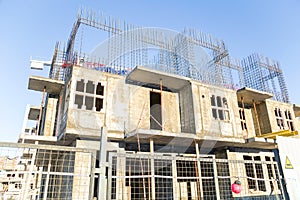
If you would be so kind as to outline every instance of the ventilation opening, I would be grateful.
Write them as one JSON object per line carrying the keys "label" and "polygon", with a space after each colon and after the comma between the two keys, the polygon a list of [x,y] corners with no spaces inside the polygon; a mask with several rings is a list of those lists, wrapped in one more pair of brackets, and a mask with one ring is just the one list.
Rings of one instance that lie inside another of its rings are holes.
{"label": "ventilation opening", "polygon": [[150,92],[150,129],[161,130],[162,130],[162,122],[161,105],[161,94],[159,93],[154,92]]}

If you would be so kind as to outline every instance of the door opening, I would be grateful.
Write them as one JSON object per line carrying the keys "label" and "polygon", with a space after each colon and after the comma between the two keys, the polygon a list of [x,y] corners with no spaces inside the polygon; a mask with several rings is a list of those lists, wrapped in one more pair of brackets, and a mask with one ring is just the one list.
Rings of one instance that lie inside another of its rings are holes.
{"label": "door opening", "polygon": [[156,92],[150,92],[150,129],[161,130],[162,130],[162,121],[161,104],[161,94]]}

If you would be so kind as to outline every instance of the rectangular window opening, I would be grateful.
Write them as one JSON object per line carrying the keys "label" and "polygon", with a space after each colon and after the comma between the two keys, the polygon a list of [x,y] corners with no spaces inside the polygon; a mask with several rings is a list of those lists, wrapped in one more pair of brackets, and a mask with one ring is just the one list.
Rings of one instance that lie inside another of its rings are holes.
{"label": "rectangular window opening", "polygon": [[217,111],[214,107],[212,110],[213,118],[215,119],[219,118],[217,116]]}
{"label": "rectangular window opening", "polygon": [[92,97],[86,96],[85,98],[85,102],[86,110],[92,110],[93,108],[93,104],[94,98]]}
{"label": "rectangular window opening", "polygon": [[103,97],[104,93],[104,86],[102,86],[100,82],[99,84],[98,82],[96,90],[96,95],[102,95]]}
{"label": "rectangular window opening", "polygon": [[77,95],[76,93],[75,98],[75,104],[76,104],[78,109],[81,109],[83,104],[83,96],[81,95]]}
{"label": "rectangular window opening", "polygon": [[224,115],[223,110],[218,110],[219,119],[222,120],[224,120]]}
{"label": "rectangular window opening", "polygon": [[86,85],[86,93],[94,94],[94,85],[92,81],[88,81]]}
{"label": "rectangular window opening", "polygon": [[211,97],[211,106],[216,106],[215,100],[215,96],[213,94]]}
{"label": "rectangular window opening", "polygon": [[217,105],[218,107],[222,107],[221,97],[219,96],[217,96]]}
{"label": "rectangular window opening", "polygon": [[96,98],[96,111],[101,111],[102,108],[103,110],[103,99],[99,98]]}
{"label": "rectangular window opening", "polygon": [[82,79],[79,81],[77,81],[76,86],[76,91],[83,92],[84,92],[84,80]]}

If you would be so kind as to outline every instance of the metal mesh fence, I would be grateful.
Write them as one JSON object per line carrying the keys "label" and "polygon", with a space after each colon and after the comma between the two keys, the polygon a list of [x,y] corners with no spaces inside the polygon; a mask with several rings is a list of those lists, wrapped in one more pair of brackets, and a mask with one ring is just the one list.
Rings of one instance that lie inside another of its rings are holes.
{"label": "metal mesh fence", "polygon": [[[190,200],[206,199],[204,200],[227,199],[284,199],[282,194],[277,163],[271,158],[260,160],[256,157],[247,158],[243,160],[214,159],[214,156],[209,156],[197,158],[192,156],[169,156],[145,154],[125,154],[111,153],[109,163],[113,163],[109,169],[108,178],[108,194],[111,199],[122,199],[126,200],[137,199],[149,199],[166,200],[171,199]],[[232,193],[231,186],[237,180],[241,181],[242,191],[238,194]]]}
{"label": "metal mesh fence", "polygon": [[[0,143],[0,194],[2,199],[79,199],[96,199],[97,194],[101,189],[105,193],[97,199],[135,200],[140,199],[144,200],[148,199],[165,200],[177,199],[184,200],[199,200],[255,199],[284,199],[278,166],[271,155],[263,156],[258,154],[244,155],[241,160],[215,159],[214,155],[197,156],[190,154],[171,154],[167,155],[144,153],[123,153],[109,152],[107,165],[101,166],[107,169],[104,175],[105,183],[100,186],[94,181],[98,179],[96,164],[95,151],[75,148],[45,145],[16,144],[12,143]],[[239,194],[232,192],[231,186],[236,180],[240,180],[242,189]]]}
{"label": "metal mesh fence", "polygon": [[0,143],[0,168],[1,172],[0,177],[0,195],[1,199],[60,199],[64,200],[69,199],[89,199],[90,193],[90,185],[92,185],[91,163],[94,156],[93,152],[81,149],[69,148],[56,146],[23,144],[5,143]]}

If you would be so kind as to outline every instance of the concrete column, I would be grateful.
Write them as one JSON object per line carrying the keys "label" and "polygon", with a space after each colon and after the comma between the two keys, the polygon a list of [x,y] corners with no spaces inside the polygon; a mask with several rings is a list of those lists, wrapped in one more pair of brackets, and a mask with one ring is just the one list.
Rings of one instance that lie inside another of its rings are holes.
{"label": "concrete column", "polygon": [[99,160],[99,165],[100,169],[99,178],[98,177],[99,182],[98,187],[99,185],[98,192],[98,199],[102,199],[105,200],[106,194],[105,181],[106,183],[105,177],[106,167],[106,163],[107,137],[107,129],[102,127],[101,126],[100,135],[100,141]]}

